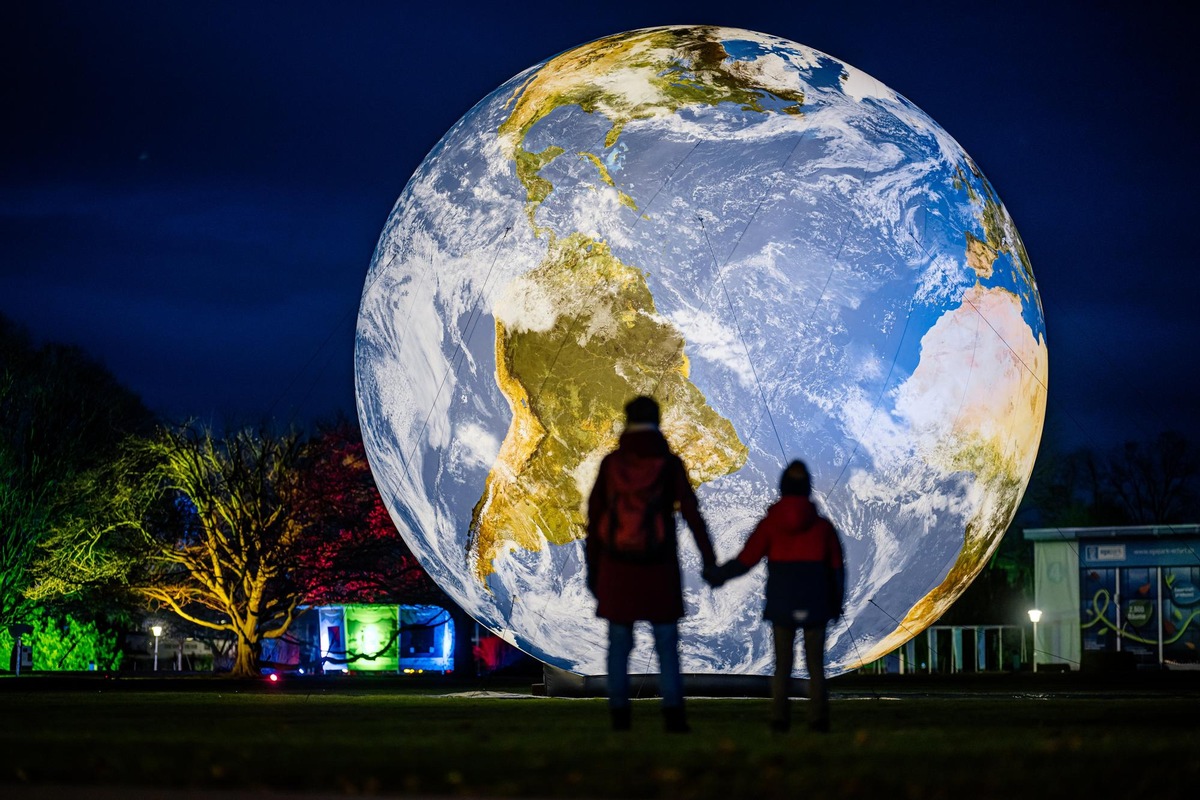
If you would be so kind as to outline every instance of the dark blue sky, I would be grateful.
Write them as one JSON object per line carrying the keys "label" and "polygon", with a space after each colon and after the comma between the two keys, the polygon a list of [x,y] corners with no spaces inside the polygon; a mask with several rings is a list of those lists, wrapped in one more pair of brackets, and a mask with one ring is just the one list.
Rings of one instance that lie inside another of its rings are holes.
{"label": "dark blue sky", "polygon": [[1166,3],[1031,3],[858,2],[830,3],[645,2],[585,6],[537,0],[517,4],[245,2],[24,2],[0,12],[0,99],[0,312],[26,325],[38,339],[82,344],[157,411],[171,417],[307,422],[340,410],[353,415],[353,328],[363,280],[385,218],[409,177],[438,139],[470,106],[515,73],[557,52],[609,33],[660,24],[711,23],[761,30],[812,46],[865,70],[927,111],[976,159],[1013,215],[1030,254],[1046,311],[1050,362],[1050,430],[1069,444],[1101,448],[1174,428],[1199,444],[1200,331],[1194,234],[1199,158],[1189,109],[1198,78],[1191,25]]}

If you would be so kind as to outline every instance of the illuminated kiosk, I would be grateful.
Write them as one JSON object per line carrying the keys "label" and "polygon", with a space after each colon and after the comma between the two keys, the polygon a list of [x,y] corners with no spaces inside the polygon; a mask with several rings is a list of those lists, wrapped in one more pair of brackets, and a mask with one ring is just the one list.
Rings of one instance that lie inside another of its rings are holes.
{"label": "illuminated kiosk", "polygon": [[262,660],[273,669],[293,670],[303,674],[340,673],[449,673],[454,667],[454,623],[449,613],[437,605],[345,604],[308,607],[301,610],[287,636],[263,641]]}
{"label": "illuminated kiosk", "polygon": [[1035,650],[1040,668],[1099,670],[1147,668],[1200,669],[1200,527],[1189,525],[1027,529],[1023,536],[1034,544],[1035,598],[1033,606],[1042,612],[1036,630]]}

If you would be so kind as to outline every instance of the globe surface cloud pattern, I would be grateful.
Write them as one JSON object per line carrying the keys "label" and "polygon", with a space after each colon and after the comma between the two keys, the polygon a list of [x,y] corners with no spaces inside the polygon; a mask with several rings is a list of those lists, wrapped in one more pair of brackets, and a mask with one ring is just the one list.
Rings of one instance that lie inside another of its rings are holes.
{"label": "globe surface cloud pattern", "polygon": [[[794,457],[810,464],[816,502],[841,533],[847,560],[847,614],[829,628],[828,662],[834,675],[886,654],[937,619],[985,564],[1015,512],[1033,467],[1045,414],[1047,367],[1044,319],[1033,273],[1015,226],[981,170],[947,132],[905,98],[850,65],[800,44],[752,31],[710,27],[667,27],[619,33],[564,52],[515,76],[473,107],[444,137],[414,173],[388,218],[367,277],[356,334],[358,412],[376,481],[399,529],[433,579],[482,624],[548,664],[585,674],[603,674],[606,634],[583,574],[584,505],[600,460],[616,444],[627,399],[650,393],[663,405],[663,432],[688,465],[720,559],[732,558],[776,494],[780,470]],[[770,674],[771,630],[761,622],[764,569],[714,591],[699,581],[699,553],[681,529],[687,614],[680,629],[684,672]],[[637,641],[631,671],[657,671],[648,634]]]}

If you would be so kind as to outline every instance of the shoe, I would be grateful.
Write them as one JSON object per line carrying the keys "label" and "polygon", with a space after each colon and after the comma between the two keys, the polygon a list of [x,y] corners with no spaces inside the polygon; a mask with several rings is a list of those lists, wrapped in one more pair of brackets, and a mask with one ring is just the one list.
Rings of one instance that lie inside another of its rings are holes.
{"label": "shoe", "polygon": [[665,731],[669,733],[690,733],[690,727],[686,720],[684,709],[681,707],[668,707],[663,709],[664,723]]}
{"label": "shoe", "polygon": [[630,706],[624,707],[610,708],[612,730],[617,731],[627,731],[631,730],[632,710]]}

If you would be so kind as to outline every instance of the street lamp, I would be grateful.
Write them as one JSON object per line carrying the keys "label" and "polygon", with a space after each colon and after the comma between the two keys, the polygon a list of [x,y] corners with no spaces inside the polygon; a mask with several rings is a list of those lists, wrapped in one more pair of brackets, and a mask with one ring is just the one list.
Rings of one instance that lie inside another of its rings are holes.
{"label": "street lamp", "polygon": [[1032,671],[1036,673],[1037,669],[1037,625],[1042,615],[1041,609],[1029,609],[1028,615],[1032,623],[1033,629],[1033,644],[1031,652]]}
{"label": "street lamp", "polygon": [[156,672],[158,668],[158,648],[159,638],[162,632],[162,625],[155,625],[151,627],[151,631],[154,636],[154,655],[153,668]]}

